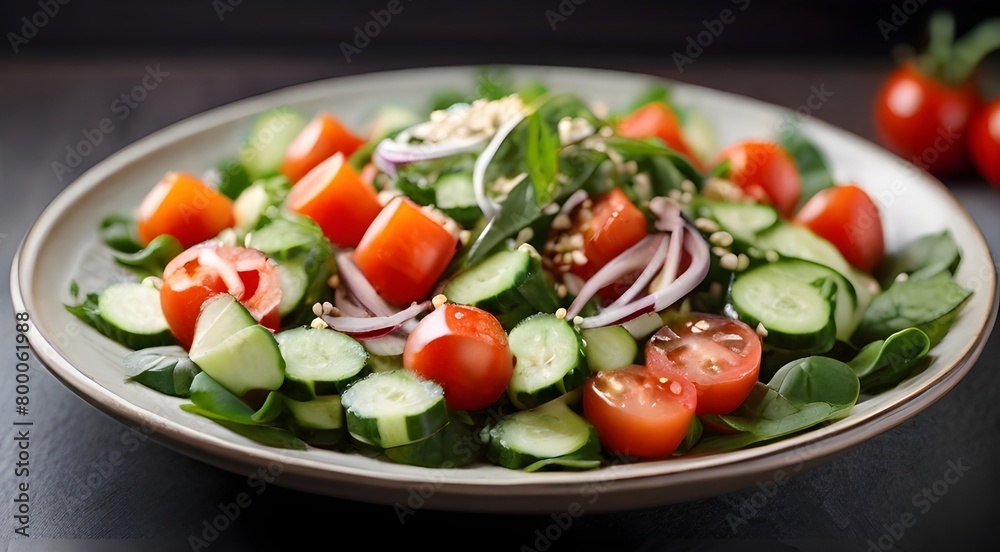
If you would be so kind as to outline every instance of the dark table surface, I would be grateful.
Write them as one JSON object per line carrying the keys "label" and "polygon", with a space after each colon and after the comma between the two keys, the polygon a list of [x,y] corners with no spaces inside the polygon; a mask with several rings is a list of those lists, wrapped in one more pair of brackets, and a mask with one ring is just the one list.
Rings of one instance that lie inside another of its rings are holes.
{"label": "dark table surface", "polygon": [[[950,393],[914,418],[795,477],[762,502],[758,487],[698,501],[633,511],[583,517],[562,533],[551,549],[683,550],[871,550],[873,541],[902,550],[994,549],[1000,512],[1000,375],[996,363],[1000,339],[992,337],[976,366]],[[194,461],[154,442],[129,438],[130,430],[80,399],[37,364],[32,371],[31,540],[15,538],[13,515],[15,449],[11,425],[3,437],[0,495],[0,539],[13,538],[9,550],[186,550],[191,535],[202,535],[205,522],[247,488],[247,478]],[[0,256],[6,267],[26,231],[48,202],[70,182],[57,180],[50,166],[81,133],[109,114],[109,105],[137,81],[151,62],[171,74],[161,89],[155,91],[85,159],[73,176],[136,140],[167,125],[210,108],[290,84],[344,74],[427,63],[400,61],[349,66],[328,59],[284,57],[130,57],[121,53],[106,59],[0,61]],[[421,510],[401,524],[392,508],[342,500],[281,488],[280,478],[211,543],[208,551],[262,549],[266,541],[315,537],[332,548],[350,540],[375,546],[427,542],[431,548],[544,550],[535,533],[553,522],[548,516],[503,516]],[[648,72],[735,92],[794,108],[808,96],[811,85],[834,91],[820,118],[872,139],[869,102],[889,62],[828,59],[804,61],[706,59],[678,74],[668,59],[599,64],[603,66]],[[993,249],[1000,247],[1000,192],[972,176],[946,182],[978,223]],[[913,498],[944,477],[951,461],[970,469],[927,509]],[[13,359],[3,360],[0,420],[13,420]],[[0,325],[0,343],[13,350],[13,323]],[[89,548],[44,539],[125,539],[93,543]],[[120,465],[108,469],[106,459],[120,453]],[[0,297],[4,312],[11,311],[6,291]],[[8,289],[8,273],[3,269],[0,290]],[[910,528],[900,524],[907,514],[915,521]]]}

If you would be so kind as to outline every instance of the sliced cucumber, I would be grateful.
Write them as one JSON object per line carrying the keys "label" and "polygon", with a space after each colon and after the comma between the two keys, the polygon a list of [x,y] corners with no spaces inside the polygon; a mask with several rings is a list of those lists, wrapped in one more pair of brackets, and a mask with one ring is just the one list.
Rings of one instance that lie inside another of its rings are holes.
{"label": "sliced cucumber", "polygon": [[402,355],[383,356],[377,355],[370,355],[369,360],[373,372],[382,372],[399,369],[403,369],[402,359]]}
{"label": "sliced cucumber", "polygon": [[722,229],[730,234],[735,238],[747,241],[754,241],[758,234],[776,225],[779,220],[778,212],[771,206],[754,203],[717,201],[705,200],[704,203],[711,212],[713,218],[718,222]]}
{"label": "sliced cucumber", "polygon": [[289,145],[309,121],[300,113],[285,106],[264,112],[256,118],[250,131],[239,151],[239,159],[253,180],[278,174],[279,169]]}
{"label": "sliced cucumber", "polygon": [[454,172],[445,174],[439,177],[434,185],[435,195],[435,206],[454,219],[464,227],[472,227],[482,214],[475,197],[475,190],[473,184],[472,174],[464,172]]}
{"label": "sliced cucumber", "polygon": [[302,264],[285,262],[276,266],[276,273],[281,293],[281,298],[278,306],[279,316],[283,318],[296,310],[303,300],[308,290],[310,282],[307,274]]}
{"label": "sliced cucumber", "polygon": [[342,402],[347,414],[347,428],[352,436],[363,443],[383,448],[401,446],[426,438],[443,427],[447,422],[447,410],[445,405],[443,388],[435,382],[422,379],[407,370],[395,370],[374,373],[356,382],[343,393]]}
{"label": "sliced cucumber", "polygon": [[251,390],[277,390],[284,381],[285,364],[274,336],[268,329],[258,324],[242,304],[229,294],[219,294],[208,300],[203,307],[196,324],[194,338],[190,351],[190,359],[216,381],[238,396],[242,396]]}
{"label": "sliced cucumber", "polygon": [[515,367],[508,388],[508,394],[514,405],[520,409],[532,408],[556,398],[582,385],[590,374],[590,369],[587,363],[583,339],[567,320],[548,314],[537,314],[522,321],[509,334],[510,349],[515,358]]}
{"label": "sliced cucumber", "polygon": [[832,303],[836,285],[835,279],[823,279],[811,283],[799,274],[789,274],[786,268],[773,263],[763,265],[736,275],[730,286],[726,312],[754,327],[761,326],[766,330],[765,344],[778,348],[798,351],[823,352],[830,350],[836,341],[836,325]]}
{"label": "sliced cucumber", "polygon": [[630,332],[620,325],[609,326],[582,330],[581,335],[585,343],[587,362],[591,370],[597,371],[618,369],[635,363],[639,351],[637,342]]}
{"label": "sliced cucumber", "polygon": [[[601,447],[596,430],[589,422],[560,401],[554,401],[530,410],[521,411],[500,419],[496,424],[484,430],[481,436],[484,441],[488,441],[487,457],[496,464],[512,469],[530,469],[555,464],[569,465],[575,467],[595,467],[599,465]],[[557,460],[568,460],[564,464]]]}
{"label": "sliced cucumber", "polygon": [[99,316],[108,326],[104,329],[111,333],[110,337],[130,348],[140,349],[173,343],[174,339],[162,311],[160,300],[160,292],[152,286],[136,282],[111,284],[98,295],[97,308]]}
{"label": "sliced cucumber", "polygon": [[241,192],[233,204],[234,227],[241,236],[255,228],[265,216],[271,216],[272,212],[279,213],[278,208],[284,201],[292,185],[283,175],[262,180],[258,180]]}
{"label": "sliced cucumber", "polygon": [[344,425],[344,417],[341,397],[337,395],[330,395],[319,397],[306,401],[299,401],[284,395],[284,403],[298,425],[305,428],[326,430],[341,429]]}
{"label": "sliced cucumber", "polygon": [[536,312],[553,311],[558,307],[558,301],[555,295],[554,286],[550,285],[538,259],[533,256],[525,247],[514,250],[502,251],[487,258],[459,274],[447,283],[443,289],[443,294],[453,303],[475,306],[494,313],[505,313],[526,304],[530,305]]}
{"label": "sliced cucumber", "polygon": [[835,298],[834,317],[836,325],[836,338],[848,343],[856,327],[855,321],[857,310],[857,295],[853,285],[840,273],[826,266],[809,261],[793,259],[785,259],[771,264],[771,269],[809,284],[813,284],[824,279],[832,280],[837,286]]}
{"label": "sliced cucumber", "polygon": [[361,343],[349,336],[333,330],[299,327],[279,332],[276,337],[281,354],[285,361],[285,379],[281,392],[291,398],[302,401],[325,395],[336,395],[346,390],[349,385],[369,373],[368,353]]}

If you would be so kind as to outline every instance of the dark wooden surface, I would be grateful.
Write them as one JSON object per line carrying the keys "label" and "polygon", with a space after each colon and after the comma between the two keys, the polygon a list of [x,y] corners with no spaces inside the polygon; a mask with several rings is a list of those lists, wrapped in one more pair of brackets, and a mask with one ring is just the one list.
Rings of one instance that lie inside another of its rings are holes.
{"label": "dark wooden surface", "polygon": [[[985,543],[997,543],[995,527],[1000,511],[1000,404],[999,339],[993,337],[975,368],[951,393],[913,419],[788,481],[762,502],[760,487],[694,502],[577,519],[552,546],[552,550],[869,550],[868,539],[890,542],[900,550],[987,549]],[[74,175],[145,135],[206,109],[279,87],[320,78],[429,62],[405,55],[349,65],[328,57],[258,56],[197,57],[143,56],[120,52],[108,58],[57,57],[0,61],[0,257],[6,267],[21,239],[41,210],[72,180],[58,181],[50,166],[81,133],[109,114],[110,104],[140,79],[147,64],[159,65],[171,75],[74,170]],[[151,441],[136,441],[128,429],[87,404],[36,364],[32,373],[32,503],[29,541],[17,540],[9,550],[187,550],[189,535],[202,535],[205,523],[248,487],[246,476],[221,471],[175,453]],[[269,540],[317,539],[333,549],[349,541],[374,547],[424,544],[430,548],[536,550],[536,534],[554,521],[546,516],[506,516],[420,511],[401,524],[392,509],[283,489],[279,480],[266,488],[206,550],[258,550]],[[560,59],[562,63],[638,70],[740,93],[793,108],[805,101],[811,86],[823,85],[836,93],[817,116],[868,138],[874,136],[868,106],[880,77],[889,67],[887,60],[825,58],[791,61],[772,56],[747,61],[708,55],[679,75],[667,57]],[[973,176],[948,182],[995,248],[1000,247],[1000,193]],[[13,537],[13,431],[6,429],[0,458],[0,539]],[[0,364],[0,421],[13,421],[13,326],[0,324],[0,347],[8,350]],[[950,461],[960,461],[971,469],[925,512],[914,503],[914,496],[944,477]],[[73,545],[36,539],[127,539]],[[906,513],[916,521],[897,539],[891,538]],[[451,54],[434,63],[470,61]],[[0,297],[4,313],[11,310],[6,290]],[[6,268],[0,277],[0,290],[9,288]],[[109,468],[107,459],[120,453],[120,464]]]}

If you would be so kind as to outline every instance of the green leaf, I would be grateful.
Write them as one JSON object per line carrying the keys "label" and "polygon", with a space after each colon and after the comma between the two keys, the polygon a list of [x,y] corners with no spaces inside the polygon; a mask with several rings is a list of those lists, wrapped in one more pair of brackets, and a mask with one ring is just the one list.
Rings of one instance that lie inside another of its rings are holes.
{"label": "green leaf", "polygon": [[247,424],[234,422],[209,410],[205,409],[193,404],[183,404],[179,407],[187,412],[205,417],[238,434],[265,445],[277,448],[300,450],[308,450],[308,445],[287,429],[272,426]]}
{"label": "green leaf", "polygon": [[980,21],[973,29],[954,42],[948,61],[943,67],[944,80],[948,83],[957,86],[967,82],[982,61],[984,57],[1000,48],[1000,17]]}
{"label": "green leaf", "polygon": [[894,334],[886,339],[873,342],[863,348],[848,364],[860,379],[861,391],[875,393],[894,386],[910,375],[917,363],[925,357],[930,348],[930,338],[922,331],[915,328],[909,328]]}
{"label": "green leaf", "polygon": [[685,156],[663,144],[661,140],[654,138],[642,140],[618,137],[611,137],[606,140],[607,145],[627,159],[635,159],[643,157],[663,157],[676,167],[685,179],[691,180],[697,187],[701,187],[704,179],[700,173]]}
{"label": "green leaf", "polygon": [[187,353],[182,347],[174,345],[143,349],[132,353],[124,357],[123,362],[124,370],[130,379],[165,394],[180,397],[189,397],[191,384],[195,376],[201,372],[200,368],[191,361]]}
{"label": "green leaf", "polygon": [[846,416],[855,405],[860,392],[860,382],[851,367],[837,360],[819,356],[813,356],[794,360],[779,370],[767,385],[757,384],[744,403],[731,414],[705,416],[708,421],[736,430],[741,433],[706,438],[691,450],[692,454],[740,449],[750,445],[769,441],[805,430],[827,421]]}
{"label": "green leaf", "polygon": [[470,265],[478,262],[487,257],[506,239],[516,234],[522,228],[529,225],[541,215],[542,207],[536,199],[535,188],[530,178],[525,178],[514,187],[508,194],[506,199],[501,203],[499,212],[487,225],[476,241],[472,245],[466,262]]}
{"label": "green leaf", "polygon": [[700,440],[703,434],[703,427],[698,417],[693,417],[687,433],[684,439],[673,454],[682,454],[691,450]]}
{"label": "green leaf", "polygon": [[943,272],[954,274],[961,262],[961,251],[950,230],[946,229],[938,233],[925,235],[911,242],[899,251],[887,254],[875,269],[874,274],[884,289],[889,288],[900,274],[907,274],[910,279],[927,279]]}
{"label": "green leaf", "polygon": [[949,273],[942,272],[928,279],[909,279],[894,282],[887,290],[875,296],[872,302],[863,315],[860,323],[851,340],[858,347],[877,340],[885,339],[896,333],[912,327],[922,330],[930,339],[932,348],[943,338],[972,294],[956,283]]}
{"label": "green leaf", "polygon": [[120,214],[113,214],[104,218],[99,225],[99,233],[103,242],[113,250],[122,253],[133,253],[142,249],[138,239],[136,224],[133,218],[129,216]]}
{"label": "green leaf", "polygon": [[560,145],[558,135],[542,121],[539,114],[536,112],[528,117],[527,141],[525,155],[529,177],[535,188],[535,194],[539,203],[546,204],[551,200],[558,166],[558,157]]}
{"label": "green leaf", "polygon": [[811,141],[806,138],[796,126],[788,126],[783,128],[780,138],[780,144],[791,156],[798,170],[802,185],[798,206],[800,207],[821,190],[833,187],[835,185],[827,162],[823,154]]}
{"label": "green leaf", "polygon": [[74,299],[78,298],[79,294],[79,286],[76,280],[72,280],[70,286],[69,291],[71,295]]}
{"label": "green leaf", "polygon": [[626,113],[630,113],[650,103],[656,102],[660,102],[672,107],[671,95],[669,89],[662,85],[653,85],[648,88],[633,101],[626,109]]}
{"label": "green leaf", "polygon": [[179,241],[171,235],[164,234],[155,238],[144,248],[133,253],[113,253],[113,257],[117,263],[128,268],[141,277],[152,276],[162,276],[166,265],[184,250]]}
{"label": "green leaf", "polygon": [[232,200],[237,199],[240,194],[253,183],[249,173],[244,165],[237,158],[230,158],[221,161],[216,165],[216,169],[219,175],[219,180],[218,191]]}

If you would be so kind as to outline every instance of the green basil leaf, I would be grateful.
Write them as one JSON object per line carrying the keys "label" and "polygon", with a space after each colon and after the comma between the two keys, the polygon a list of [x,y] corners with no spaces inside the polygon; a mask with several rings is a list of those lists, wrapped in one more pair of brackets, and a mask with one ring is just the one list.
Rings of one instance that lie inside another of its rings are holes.
{"label": "green basil leaf", "polygon": [[136,224],[134,219],[130,216],[119,214],[113,214],[104,218],[99,225],[99,233],[103,242],[113,250],[122,253],[134,253],[142,249],[138,239]]}
{"label": "green basil leaf", "polygon": [[143,349],[132,353],[123,358],[123,367],[130,379],[165,394],[180,397],[189,397],[191,384],[195,376],[201,372],[200,368],[191,361],[187,352],[182,347],[174,345]]}
{"label": "green basil leaf", "polygon": [[645,157],[662,157],[670,161],[685,178],[692,181],[697,187],[701,188],[704,178],[685,156],[663,144],[661,140],[653,138],[645,140],[641,140],[618,137],[611,137],[606,140],[607,146],[630,160]]}
{"label": "green basil leaf", "polygon": [[161,276],[167,264],[184,250],[179,241],[171,235],[164,234],[155,238],[144,248],[132,253],[125,253],[117,252],[112,254],[117,263],[130,269],[141,277],[152,276]]}

